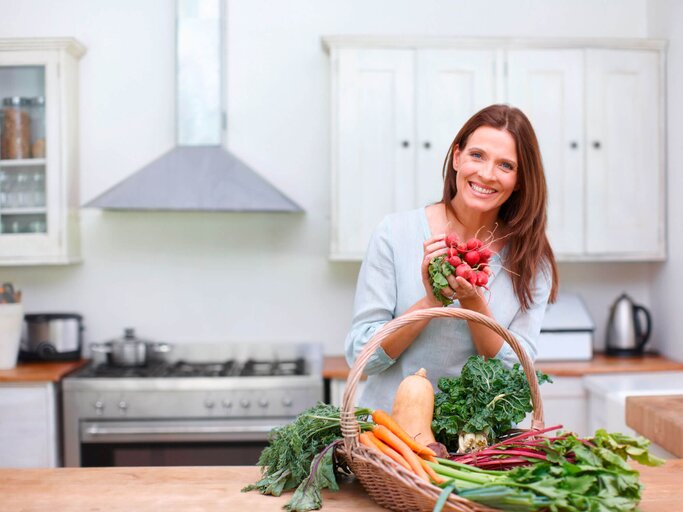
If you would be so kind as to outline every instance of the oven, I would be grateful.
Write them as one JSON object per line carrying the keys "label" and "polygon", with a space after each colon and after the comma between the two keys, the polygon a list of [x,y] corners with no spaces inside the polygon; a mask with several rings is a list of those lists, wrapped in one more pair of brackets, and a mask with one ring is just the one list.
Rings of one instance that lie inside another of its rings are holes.
{"label": "oven", "polygon": [[255,465],[274,428],[290,423],[299,413],[323,400],[322,358],[319,347],[308,344],[292,355],[290,346],[288,357],[278,355],[265,358],[266,350],[259,350],[259,359],[247,358],[243,360],[207,361],[205,357],[220,358],[220,350],[204,350],[192,360],[187,353],[190,348],[185,348],[181,359],[158,361],[141,368],[114,368],[102,363],[93,363],[63,380],[63,449],[65,466],[97,467],[108,466],[176,466]]}

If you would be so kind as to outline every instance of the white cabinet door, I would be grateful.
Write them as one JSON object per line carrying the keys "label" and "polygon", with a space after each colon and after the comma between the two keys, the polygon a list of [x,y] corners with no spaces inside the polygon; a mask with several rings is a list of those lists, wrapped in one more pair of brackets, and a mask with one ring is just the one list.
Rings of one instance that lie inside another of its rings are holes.
{"label": "white cabinet door", "polygon": [[58,463],[57,418],[55,408],[55,398],[54,385],[50,383],[29,383],[18,385],[0,385],[0,467],[56,467]]}
{"label": "white cabinet door", "polygon": [[443,184],[442,169],[448,149],[459,129],[473,114],[484,107],[496,102],[496,90],[497,62],[495,50],[428,49],[417,51],[417,165],[414,185],[415,195],[415,206],[422,206],[439,201],[442,196]]}
{"label": "white cabinet door", "polygon": [[604,255],[632,254],[635,259],[662,258],[665,252],[664,237],[663,144],[659,79],[659,53],[654,51],[586,50],[586,65],[587,116],[586,125],[587,142],[586,205],[586,249],[589,254]]}
{"label": "white cabinet door", "polygon": [[507,91],[509,103],[519,108],[529,117],[537,136],[542,155],[548,188],[548,235],[552,246],[558,257],[564,255],[578,255],[584,253],[583,206],[584,169],[583,110],[584,106],[583,89],[583,50],[510,50],[507,55]]}
{"label": "white cabinet door", "polygon": [[331,256],[335,259],[362,259],[372,232],[381,219],[388,213],[412,208],[414,204],[413,189],[404,185],[413,183],[415,162],[414,79],[414,52],[410,50],[354,49],[341,49],[336,57],[337,72],[333,130],[333,134],[332,225]]}
{"label": "white cabinet door", "polygon": [[77,60],[85,51],[81,45],[70,39],[52,39],[0,40],[0,97],[15,97],[19,105],[3,109],[5,114],[0,129],[4,132],[0,163],[0,265],[65,264],[80,261],[78,217],[79,205],[77,179],[77,113],[78,90]]}

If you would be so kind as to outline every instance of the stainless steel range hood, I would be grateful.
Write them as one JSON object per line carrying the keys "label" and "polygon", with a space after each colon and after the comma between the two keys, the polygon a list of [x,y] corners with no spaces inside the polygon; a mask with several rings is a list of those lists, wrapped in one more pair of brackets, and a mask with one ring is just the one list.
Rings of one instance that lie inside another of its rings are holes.
{"label": "stainless steel range hood", "polygon": [[302,212],[302,208],[277,189],[222,146],[225,125],[224,96],[224,51],[224,0],[177,0],[176,63],[176,128],[177,146],[83,206],[115,210],[222,211],[255,212]]}

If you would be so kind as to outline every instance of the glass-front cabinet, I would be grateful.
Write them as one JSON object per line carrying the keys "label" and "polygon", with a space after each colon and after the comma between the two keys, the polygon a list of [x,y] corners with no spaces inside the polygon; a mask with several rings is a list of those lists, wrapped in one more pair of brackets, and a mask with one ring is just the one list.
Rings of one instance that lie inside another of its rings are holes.
{"label": "glass-front cabinet", "polygon": [[0,265],[29,265],[74,263],[80,260],[78,214],[78,102],[78,60],[85,52],[85,48],[72,38],[53,38],[49,39],[0,39]]}

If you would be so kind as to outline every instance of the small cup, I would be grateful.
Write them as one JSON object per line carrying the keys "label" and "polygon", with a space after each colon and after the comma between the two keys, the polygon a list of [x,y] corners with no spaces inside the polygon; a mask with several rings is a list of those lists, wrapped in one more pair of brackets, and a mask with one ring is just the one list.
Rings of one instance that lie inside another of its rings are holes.
{"label": "small cup", "polygon": [[6,370],[14,368],[17,364],[23,318],[23,306],[20,302],[15,304],[0,304],[0,370]]}

